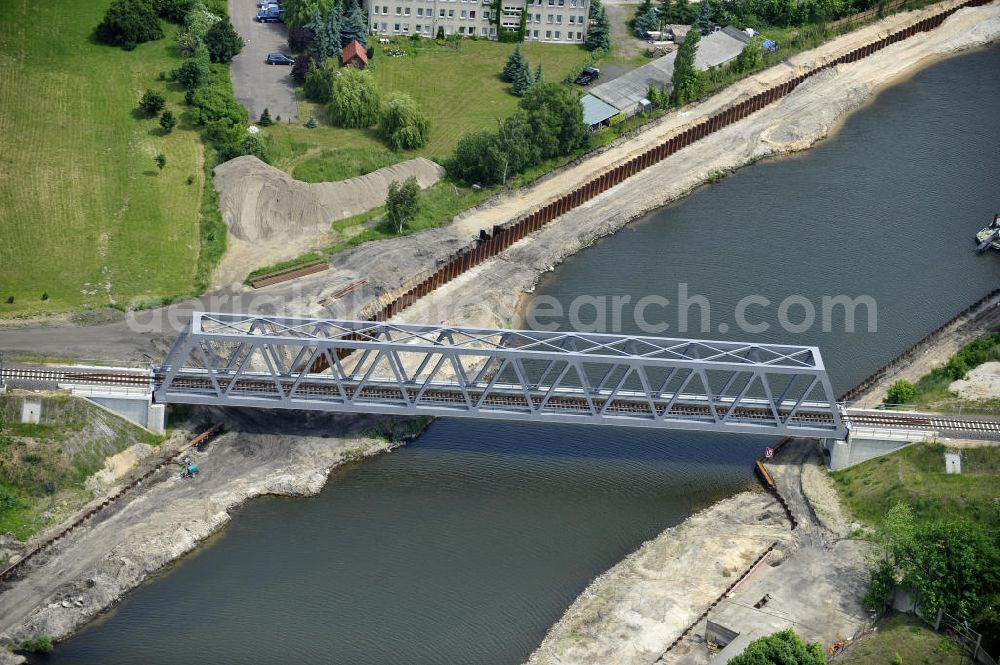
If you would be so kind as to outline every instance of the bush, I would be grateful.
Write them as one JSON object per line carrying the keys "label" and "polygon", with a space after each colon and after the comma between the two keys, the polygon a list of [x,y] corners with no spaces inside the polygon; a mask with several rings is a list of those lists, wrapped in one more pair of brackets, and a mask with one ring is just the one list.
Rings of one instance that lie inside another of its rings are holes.
{"label": "bush", "polygon": [[292,52],[299,53],[307,50],[314,39],[315,33],[310,29],[299,27],[292,27],[289,31],[288,42],[289,48]]}
{"label": "bush", "polygon": [[366,128],[375,125],[380,118],[382,104],[381,95],[371,74],[366,71],[349,68],[333,81],[332,98],[328,107],[328,114],[335,125],[348,128]]}
{"label": "bush", "polygon": [[166,133],[170,133],[177,123],[177,120],[173,113],[169,110],[164,110],[160,118],[160,126]]}
{"label": "bush", "polygon": [[52,638],[47,635],[40,635],[36,637],[22,642],[19,647],[19,650],[31,653],[50,653],[54,647]]}
{"label": "bush", "polygon": [[804,643],[792,629],[787,629],[752,641],[741,654],[729,659],[729,665],[826,665],[826,658],[822,648],[818,643]]}
{"label": "bush", "polygon": [[166,100],[163,95],[152,90],[147,89],[143,95],[139,102],[139,107],[147,116],[152,117],[156,116],[164,109]]}
{"label": "bush", "polygon": [[427,117],[412,98],[407,95],[399,94],[392,97],[385,106],[379,125],[379,133],[393,151],[416,149],[426,144],[430,122]]}
{"label": "bush", "polygon": [[164,34],[150,0],[114,0],[108,9],[102,21],[96,28],[96,37],[103,43],[131,50],[138,44],[162,38]]}
{"label": "bush", "polygon": [[916,395],[916,390],[914,385],[907,380],[901,379],[893,383],[889,388],[884,403],[891,405],[906,404],[911,403]]}
{"label": "bush", "polygon": [[192,121],[197,125],[203,126],[219,122],[229,126],[245,124],[248,122],[248,115],[246,110],[228,90],[206,86],[195,91],[192,98],[192,104],[194,108],[192,112]]}
{"label": "bush", "polygon": [[258,121],[258,125],[266,127],[267,126],[271,126],[273,123],[268,109],[266,107],[262,113]]}
{"label": "bush", "polygon": [[223,63],[228,63],[243,49],[243,40],[236,32],[228,18],[223,18],[212,25],[205,35],[204,42],[212,62]]}
{"label": "bush", "polygon": [[196,56],[188,59],[176,70],[175,75],[176,80],[187,90],[194,90],[200,87],[209,77],[211,72],[208,63]]}
{"label": "bush", "polygon": [[184,22],[186,16],[194,3],[194,0],[153,0],[153,8],[160,17],[173,23],[179,24]]}
{"label": "bush", "polygon": [[313,67],[305,76],[304,91],[307,100],[317,103],[326,104],[332,101],[334,76],[333,71],[324,66]]}
{"label": "bush", "polygon": [[318,62],[316,58],[310,51],[306,51],[297,58],[291,70],[291,76],[295,83],[300,85],[304,83],[310,71],[317,67]]}

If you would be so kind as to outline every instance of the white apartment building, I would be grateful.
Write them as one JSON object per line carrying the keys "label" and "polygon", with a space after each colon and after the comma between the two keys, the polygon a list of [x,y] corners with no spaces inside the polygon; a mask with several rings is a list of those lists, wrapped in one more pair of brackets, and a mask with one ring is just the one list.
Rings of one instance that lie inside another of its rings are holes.
{"label": "white apartment building", "polygon": [[[418,35],[434,39],[440,26],[446,35],[479,36],[496,40],[497,32],[493,4],[490,0],[367,0],[370,26],[373,35]],[[527,6],[525,41],[571,44],[581,44],[585,38],[588,22],[589,0],[502,0],[501,26],[515,32],[519,27],[522,10]]]}

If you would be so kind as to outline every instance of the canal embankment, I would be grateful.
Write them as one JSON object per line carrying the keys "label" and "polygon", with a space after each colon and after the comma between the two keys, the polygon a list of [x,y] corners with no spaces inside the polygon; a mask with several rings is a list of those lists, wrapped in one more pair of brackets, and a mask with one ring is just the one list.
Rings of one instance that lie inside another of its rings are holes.
{"label": "canal embankment", "polygon": [[[305,429],[294,420],[263,412],[229,416],[242,419],[230,427],[235,434],[209,446],[202,469],[219,469],[219,473],[204,472],[197,490],[166,477],[87,531],[76,534],[51,552],[52,559],[35,569],[14,596],[5,591],[3,617],[14,617],[1,627],[9,639],[46,632],[55,636],[66,635],[175,557],[180,557],[229,520],[231,511],[247,499],[265,493],[303,494],[317,491],[326,482],[330,468],[351,455],[365,437],[356,419],[329,416]],[[690,191],[714,172],[733,168],[766,155],[804,148],[830,131],[849,111],[863,104],[880,87],[939,57],[997,39],[997,4],[962,11],[919,40],[927,46],[910,55],[906,43],[896,44],[869,59],[887,56],[887,61],[862,70],[866,61],[835,67],[805,83],[787,97],[744,121],[718,132],[560,218],[535,235],[429,295],[406,313],[407,319],[507,325],[516,315],[520,296],[531,289],[542,273],[599,237],[617,229],[645,211]],[[62,598],[84,598],[84,606],[60,618]],[[287,446],[267,446],[269,432],[283,431]],[[414,260],[433,262],[434,247],[429,242]],[[384,449],[381,442],[370,440],[366,453]],[[717,583],[720,590],[726,587],[721,571]],[[679,578],[676,588],[686,588],[686,578]],[[7,600],[16,596],[20,599],[8,609]],[[293,303],[293,307],[307,309],[305,301]],[[982,25],[993,25],[984,34]],[[714,597],[710,589],[701,595]]]}

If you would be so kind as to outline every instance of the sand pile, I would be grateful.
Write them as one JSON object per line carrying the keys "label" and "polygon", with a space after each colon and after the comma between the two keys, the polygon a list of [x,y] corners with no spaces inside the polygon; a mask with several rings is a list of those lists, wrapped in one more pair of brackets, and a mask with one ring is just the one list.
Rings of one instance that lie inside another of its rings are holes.
{"label": "sand pile", "polygon": [[383,204],[391,181],[402,182],[413,175],[422,189],[431,186],[444,175],[443,167],[425,158],[412,159],[348,180],[312,184],[300,181],[252,156],[242,156],[221,164],[215,169],[214,184],[220,199],[220,209],[231,234],[230,248],[216,275],[216,285],[242,280],[249,269],[291,258],[320,243],[334,221],[358,214]]}

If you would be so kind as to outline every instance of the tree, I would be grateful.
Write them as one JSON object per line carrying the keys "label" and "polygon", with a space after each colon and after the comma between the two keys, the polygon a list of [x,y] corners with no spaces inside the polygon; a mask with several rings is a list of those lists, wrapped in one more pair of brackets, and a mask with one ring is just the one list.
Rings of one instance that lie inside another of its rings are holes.
{"label": "tree", "polygon": [[205,36],[212,25],[221,20],[221,18],[207,10],[201,0],[196,0],[192,4],[184,19],[184,28],[177,38],[177,46],[183,55],[190,56],[204,43]]}
{"label": "tree", "polygon": [[161,94],[148,88],[143,95],[139,102],[139,107],[147,116],[151,117],[155,116],[161,112],[165,106],[165,97]]}
{"label": "tree", "polygon": [[160,171],[161,171],[165,168],[167,161],[166,157],[163,153],[159,153],[154,157],[154,161]]}
{"label": "tree", "polygon": [[160,118],[160,125],[164,132],[170,134],[177,123],[177,120],[173,113],[169,110],[164,110]]}
{"label": "tree", "polygon": [[514,72],[511,88],[512,94],[519,97],[523,97],[534,84],[534,79],[530,71],[527,61],[525,59],[524,65]]}
{"label": "tree", "polygon": [[108,9],[102,21],[96,28],[96,36],[103,43],[129,50],[134,49],[138,44],[162,38],[164,34],[157,15],[150,0],[114,0]]}
{"label": "tree", "polygon": [[192,107],[191,118],[193,123],[200,126],[204,126],[214,123],[220,123],[224,126],[229,127],[246,124],[248,120],[248,115],[246,110],[233,96],[229,91],[215,86],[205,86],[194,91],[192,95]]}
{"label": "tree", "polygon": [[804,643],[792,629],[787,629],[768,636],[756,639],[747,646],[743,653],[734,657],[729,660],[729,665],[826,665],[826,659],[821,645],[817,643]]}
{"label": "tree", "polygon": [[388,144],[391,149],[395,151],[419,148],[426,144],[430,124],[428,118],[410,96],[402,94],[396,94],[385,105],[379,125],[379,133]]}
{"label": "tree", "polygon": [[589,29],[584,44],[585,48],[590,51],[610,49],[610,26],[607,17],[605,8],[601,7],[598,15],[594,22]]}
{"label": "tree", "polygon": [[314,116],[309,116],[305,124],[305,128],[314,129],[318,126],[318,124]]}
{"label": "tree", "polygon": [[327,110],[332,122],[338,126],[350,128],[366,128],[375,125],[381,117],[382,98],[374,79],[369,72],[348,67],[332,83],[332,98]]}
{"label": "tree", "polygon": [[257,125],[264,126],[271,126],[273,123],[268,109],[266,107],[261,114]]}
{"label": "tree", "polygon": [[519,44],[508,58],[501,74],[501,78],[504,82],[513,83],[516,73],[522,69],[528,69],[528,62],[521,52]]}
{"label": "tree", "polygon": [[551,82],[543,83],[531,87],[518,106],[524,111],[528,123],[532,129],[532,140],[542,152],[542,158],[569,154],[587,143],[589,132],[583,121],[582,107],[574,90],[560,84]]}
{"label": "tree", "polygon": [[660,15],[653,6],[647,8],[638,10],[632,21],[632,28],[635,34],[640,38],[644,38],[648,32],[659,31],[661,22]]}
{"label": "tree", "polygon": [[702,35],[706,35],[710,33],[714,25],[712,10],[708,0],[701,0],[698,5],[697,16],[697,25]]}
{"label": "tree", "polygon": [[309,48],[315,36],[314,30],[303,27],[294,27],[289,29],[288,44],[290,50],[297,53],[305,51]]}
{"label": "tree", "polygon": [[304,91],[307,100],[322,104],[326,104],[332,101],[334,76],[333,71],[324,66],[317,66],[308,72],[305,78]]}
{"label": "tree", "polygon": [[675,106],[681,106],[700,97],[702,90],[702,81],[694,65],[695,56],[700,38],[700,32],[692,29],[687,34],[684,41],[677,51],[672,78],[672,88],[670,96],[670,103]]}
{"label": "tree", "polygon": [[212,25],[205,35],[204,42],[208,50],[211,61],[219,63],[228,63],[243,49],[243,40],[237,33],[228,18],[223,18]]}
{"label": "tree", "polygon": [[306,51],[296,58],[291,70],[291,76],[294,81],[299,84],[304,84],[309,72],[318,65],[317,56],[310,51]]}
{"label": "tree", "polygon": [[762,41],[760,37],[754,37],[743,49],[733,63],[733,69],[740,73],[746,73],[752,71],[761,65],[763,61],[763,52]]}
{"label": "tree", "polygon": [[193,4],[193,0],[153,0],[153,7],[158,16],[171,22],[179,24],[183,22],[187,13]]}
{"label": "tree", "polygon": [[387,220],[398,233],[402,234],[406,224],[414,219],[419,209],[419,186],[415,178],[411,176],[405,180],[401,187],[397,181],[390,183],[385,203]]}
{"label": "tree", "polygon": [[543,80],[543,75],[542,66],[540,62],[537,66],[534,77],[534,83],[539,83]]}
{"label": "tree", "polygon": [[341,33],[341,45],[345,46],[354,40],[358,41],[362,46],[367,46],[367,42],[368,24],[367,19],[356,0],[348,0],[348,5],[345,11]]}
{"label": "tree", "polygon": [[445,39],[445,35],[443,26],[439,26],[437,29],[436,35],[436,39],[439,40],[443,40]]}
{"label": "tree", "polygon": [[203,58],[196,55],[185,60],[183,64],[175,71],[176,80],[187,90],[194,90],[202,86],[207,80],[211,73],[207,57]]}
{"label": "tree", "polygon": [[890,405],[907,404],[911,402],[916,395],[916,390],[914,385],[905,379],[899,379],[889,387],[884,403]]}
{"label": "tree", "polygon": [[[601,0],[592,0],[589,7],[588,18],[591,19],[596,19],[600,13],[600,11],[603,7]],[[648,6],[651,0],[644,0],[645,4]]]}

